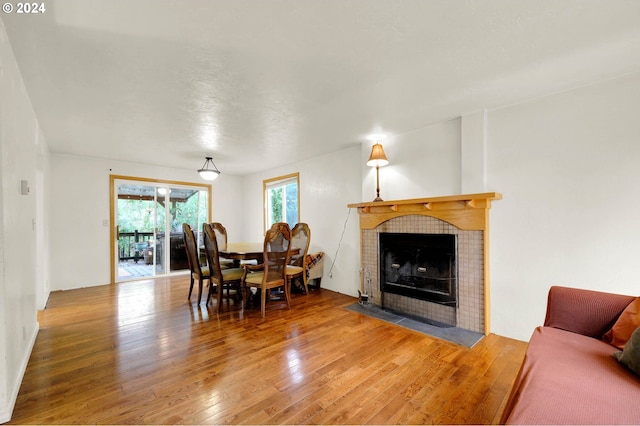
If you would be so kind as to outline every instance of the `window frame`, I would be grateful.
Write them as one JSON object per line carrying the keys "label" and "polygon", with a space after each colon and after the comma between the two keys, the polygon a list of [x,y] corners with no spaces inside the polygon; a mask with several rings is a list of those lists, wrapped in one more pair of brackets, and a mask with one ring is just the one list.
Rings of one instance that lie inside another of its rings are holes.
{"label": "window frame", "polygon": [[272,226],[269,222],[269,204],[268,190],[279,187],[283,187],[291,183],[295,182],[297,186],[297,214],[296,223],[300,222],[301,211],[300,198],[300,179],[299,172],[289,174],[263,180],[263,213],[264,233]]}

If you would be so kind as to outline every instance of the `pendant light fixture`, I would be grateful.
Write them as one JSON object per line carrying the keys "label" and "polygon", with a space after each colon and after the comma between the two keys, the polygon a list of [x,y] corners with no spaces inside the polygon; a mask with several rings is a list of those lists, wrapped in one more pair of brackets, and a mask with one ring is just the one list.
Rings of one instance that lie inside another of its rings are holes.
{"label": "pendant light fixture", "polygon": [[205,163],[203,165],[201,169],[197,170],[201,177],[206,180],[211,181],[215,180],[221,172],[217,168],[214,163],[211,157],[206,157]]}

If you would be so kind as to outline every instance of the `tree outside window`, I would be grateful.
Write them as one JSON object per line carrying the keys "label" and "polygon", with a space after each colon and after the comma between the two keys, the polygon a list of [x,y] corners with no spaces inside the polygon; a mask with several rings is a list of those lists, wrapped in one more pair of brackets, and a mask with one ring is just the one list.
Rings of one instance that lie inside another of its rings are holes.
{"label": "tree outside window", "polygon": [[274,223],[281,222],[287,222],[292,229],[299,220],[299,173],[283,176],[263,181],[265,205],[265,229],[269,229]]}

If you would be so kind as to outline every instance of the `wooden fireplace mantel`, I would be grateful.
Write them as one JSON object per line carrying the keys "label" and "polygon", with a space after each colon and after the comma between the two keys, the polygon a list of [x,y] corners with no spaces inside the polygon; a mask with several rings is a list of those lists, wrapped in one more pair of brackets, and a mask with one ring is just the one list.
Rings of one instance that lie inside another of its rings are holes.
{"label": "wooden fireplace mantel", "polygon": [[385,201],[368,202],[348,204],[348,208],[357,208],[360,216],[360,229],[375,229],[379,224],[396,217],[410,215],[420,215],[434,217],[450,223],[464,230],[486,230],[488,226],[488,211],[491,206],[491,200],[502,200],[502,194],[495,192],[467,194],[425,198]]}
{"label": "wooden fireplace mantel", "polygon": [[[402,216],[413,215],[430,216],[447,222],[464,231],[483,231],[483,272],[482,277],[484,297],[484,335],[490,334],[489,305],[490,300],[489,269],[489,212],[491,205],[491,201],[502,199],[502,194],[495,192],[457,195],[424,198],[347,204],[349,208],[357,208],[359,213],[361,234],[366,231],[373,230],[386,221]],[[364,291],[364,281],[361,275],[361,291]],[[361,239],[361,260],[362,256],[362,237]]]}

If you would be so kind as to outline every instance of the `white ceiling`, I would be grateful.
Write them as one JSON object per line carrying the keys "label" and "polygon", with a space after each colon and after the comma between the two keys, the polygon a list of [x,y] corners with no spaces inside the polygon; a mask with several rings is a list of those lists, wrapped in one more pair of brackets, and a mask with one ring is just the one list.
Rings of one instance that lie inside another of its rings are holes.
{"label": "white ceiling", "polygon": [[640,72],[640,0],[187,0],[45,0],[46,13],[38,15],[1,14],[7,33],[46,140],[52,151],[192,169],[200,167],[209,154],[223,173],[242,175],[360,144],[371,132],[384,132],[392,136],[475,111],[507,105],[634,72]]}

